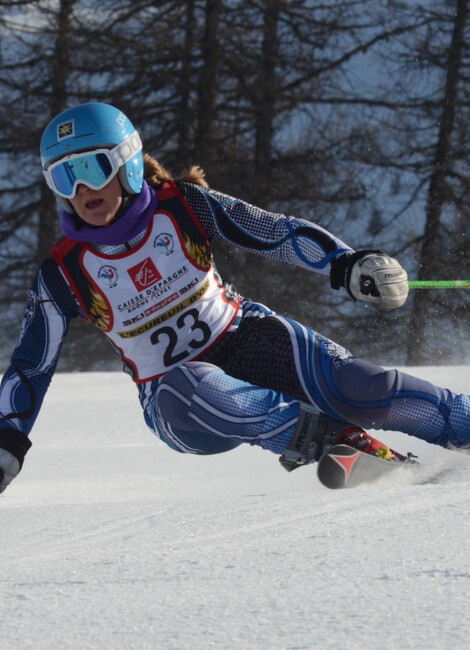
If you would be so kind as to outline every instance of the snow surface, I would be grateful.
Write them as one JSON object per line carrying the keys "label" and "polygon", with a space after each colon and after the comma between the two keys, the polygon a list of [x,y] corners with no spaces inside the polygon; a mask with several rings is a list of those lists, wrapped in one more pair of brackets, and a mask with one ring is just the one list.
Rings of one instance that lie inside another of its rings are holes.
{"label": "snow surface", "polygon": [[[202,458],[174,453],[145,429],[134,385],[125,375],[114,373],[56,374],[32,436],[33,445],[21,474],[1,497],[1,578],[0,649],[202,649],[214,647],[226,649],[427,648],[468,648],[470,643],[470,524],[470,456],[429,445],[399,433],[382,433],[382,439],[401,450],[417,453],[424,465],[416,475],[400,471],[385,483],[347,491],[330,491],[319,484],[313,466],[287,474],[271,453],[247,446],[220,456]],[[407,371],[461,392],[468,390],[469,367],[411,369]]]}

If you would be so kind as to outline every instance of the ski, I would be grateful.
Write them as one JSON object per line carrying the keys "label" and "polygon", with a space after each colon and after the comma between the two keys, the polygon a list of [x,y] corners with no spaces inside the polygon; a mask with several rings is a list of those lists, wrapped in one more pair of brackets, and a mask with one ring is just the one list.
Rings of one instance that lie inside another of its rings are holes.
{"label": "ski", "polygon": [[389,460],[370,454],[365,453],[347,445],[338,444],[332,447],[319,459],[317,472],[320,482],[328,488],[333,489],[352,488],[372,482],[404,466],[411,466],[417,463],[412,456],[404,456],[397,454],[395,458]]}

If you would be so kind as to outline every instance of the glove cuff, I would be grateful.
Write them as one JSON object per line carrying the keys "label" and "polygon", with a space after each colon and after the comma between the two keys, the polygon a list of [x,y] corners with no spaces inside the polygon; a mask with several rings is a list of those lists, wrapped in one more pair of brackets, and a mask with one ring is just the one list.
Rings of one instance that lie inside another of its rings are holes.
{"label": "glove cuff", "polygon": [[17,458],[21,468],[23,464],[25,455],[32,445],[32,443],[24,433],[12,428],[7,428],[5,429],[0,429],[0,448],[1,448],[9,452]]}
{"label": "glove cuff", "polygon": [[356,300],[350,290],[350,279],[352,268],[358,260],[370,254],[383,254],[382,251],[371,249],[345,253],[331,261],[330,280],[331,288],[338,290],[342,287],[346,289],[351,297]]}

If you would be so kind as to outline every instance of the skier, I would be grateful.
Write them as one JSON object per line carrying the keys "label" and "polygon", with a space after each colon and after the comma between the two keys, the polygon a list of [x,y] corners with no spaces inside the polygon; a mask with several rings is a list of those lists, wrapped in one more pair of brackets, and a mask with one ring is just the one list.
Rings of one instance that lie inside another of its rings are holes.
{"label": "skier", "polygon": [[288,471],[319,459],[326,448],[338,441],[387,458],[394,453],[384,444],[364,432],[366,428],[402,431],[438,445],[461,447],[470,443],[470,399],[396,370],[387,370],[358,358],[328,338],[264,306],[242,298],[230,284],[222,282],[215,269],[210,242],[223,242],[330,277],[332,289],[345,289],[353,299],[371,302],[390,310],[404,304],[408,291],[407,274],[396,260],[378,251],[355,251],[325,229],[301,219],[269,212],[208,188],[203,171],[195,166],[176,182],[153,157],[143,156],[141,139],[128,118],[118,108],[102,103],[87,103],[66,110],[48,123],[41,140],[41,164],[46,181],[63,207],[59,221],[64,235],[38,270],[25,311],[20,336],[0,388],[0,491],[4,490],[20,470],[30,445],[29,436],[54,372],[70,320],[79,315],[100,328],[124,361],[124,368],[137,385],[145,422],[157,436],[176,451],[197,454],[216,454],[247,443],[275,452]]}

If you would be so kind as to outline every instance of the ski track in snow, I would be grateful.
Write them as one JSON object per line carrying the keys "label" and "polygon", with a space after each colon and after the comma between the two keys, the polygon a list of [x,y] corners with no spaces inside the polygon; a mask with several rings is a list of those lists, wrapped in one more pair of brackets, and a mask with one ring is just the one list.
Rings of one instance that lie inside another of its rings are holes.
{"label": "ski track in snow", "polygon": [[[470,455],[437,448],[396,432],[378,435],[400,451],[413,451],[422,462],[416,472],[401,469],[376,484],[354,490],[328,491],[318,483],[313,466],[289,474],[281,469],[274,454],[246,446],[221,456],[205,458],[176,454],[152,436],[143,423],[134,386],[126,376],[114,373],[59,374],[55,376],[32,437],[33,445],[21,474],[0,498],[1,535],[0,570],[1,592],[1,650],[173,649],[345,649],[467,648],[469,636],[470,554],[468,549],[470,502]],[[416,368],[412,372],[463,393],[468,385],[468,367],[450,368]]]}

